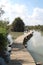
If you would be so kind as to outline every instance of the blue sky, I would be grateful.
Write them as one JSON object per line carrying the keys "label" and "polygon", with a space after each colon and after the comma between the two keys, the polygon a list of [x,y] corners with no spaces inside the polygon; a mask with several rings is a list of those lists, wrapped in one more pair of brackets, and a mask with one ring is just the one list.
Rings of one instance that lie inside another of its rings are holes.
{"label": "blue sky", "polygon": [[14,3],[25,4],[26,6],[28,5],[32,6],[31,5],[34,7],[38,7],[36,6],[41,7],[43,7],[42,4],[43,6],[43,0],[9,0],[12,1],[13,5]]}
{"label": "blue sky", "polygon": [[27,6],[27,7],[31,13],[30,14],[32,13],[33,8],[40,7],[38,8],[43,8],[43,0],[11,0],[12,2],[12,4],[18,3],[19,4],[23,4]]}
{"label": "blue sky", "polygon": [[0,8],[3,4],[3,7],[2,7],[5,12],[5,14],[3,14],[2,19],[5,19],[10,21],[11,24],[13,20],[17,17],[21,17],[23,20],[26,26],[27,25],[37,25],[41,24],[42,26],[43,22],[43,0],[0,0]]}

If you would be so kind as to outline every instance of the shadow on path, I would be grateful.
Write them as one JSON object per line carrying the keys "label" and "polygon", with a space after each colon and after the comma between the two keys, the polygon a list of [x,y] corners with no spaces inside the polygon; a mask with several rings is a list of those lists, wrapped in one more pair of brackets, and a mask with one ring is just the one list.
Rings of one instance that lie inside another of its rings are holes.
{"label": "shadow on path", "polygon": [[[12,46],[12,48],[14,48],[13,52],[14,51],[21,51],[22,50],[23,51],[25,47],[24,48],[23,44],[18,43],[17,45],[17,43],[13,43]],[[15,49],[16,47],[17,49],[18,50]]]}
{"label": "shadow on path", "polygon": [[16,59],[12,60],[6,65],[18,65],[29,64],[34,64],[34,62],[27,61],[23,60],[19,60]]}
{"label": "shadow on path", "polygon": [[8,65],[22,65],[23,61],[22,60],[18,60],[14,59],[15,60],[11,60],[9,64],[8,62]]}

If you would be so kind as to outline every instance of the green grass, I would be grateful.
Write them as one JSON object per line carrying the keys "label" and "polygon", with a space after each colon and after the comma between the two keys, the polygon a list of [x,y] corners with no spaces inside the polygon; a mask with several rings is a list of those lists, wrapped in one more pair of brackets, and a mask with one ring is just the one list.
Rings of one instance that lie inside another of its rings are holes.
{"label": "green grass", "polygon": [[15,39],[20,36],[23,35],[24,32],[10,32],[11,36],[12,34],[13,39]]}

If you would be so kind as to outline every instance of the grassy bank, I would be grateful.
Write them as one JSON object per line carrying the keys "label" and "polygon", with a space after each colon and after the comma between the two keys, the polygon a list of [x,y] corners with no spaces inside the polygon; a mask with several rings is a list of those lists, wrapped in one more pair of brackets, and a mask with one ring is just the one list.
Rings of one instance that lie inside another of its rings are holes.
{"label": "grassy bank", "polygon": [[10,32],[11,36],[12,34],[13,39],[15,39],[20,36],[23,35],[24,32]]}

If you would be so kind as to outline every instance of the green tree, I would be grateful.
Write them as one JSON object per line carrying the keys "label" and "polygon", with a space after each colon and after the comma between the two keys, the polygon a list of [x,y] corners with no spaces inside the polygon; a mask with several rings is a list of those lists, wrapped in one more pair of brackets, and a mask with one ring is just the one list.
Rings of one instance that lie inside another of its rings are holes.
{"label": "green tree", "polygon": [[19,32],[23,32],[24,31],[24,27],[25,25],[23,21],[20,17],[19,17],[15,18],[15,19],[12,24],[13,31]]}
{"label": "green tree", "polygon": [[8,43],[7,36],[8,30],[6,29],[7,27],[7,23],[8,25],[7,21],[5,21],[1,20],[2,15],[5,13],[3,9],[2,8],[1,6],[0,8],[0,51],[5,49]]}

